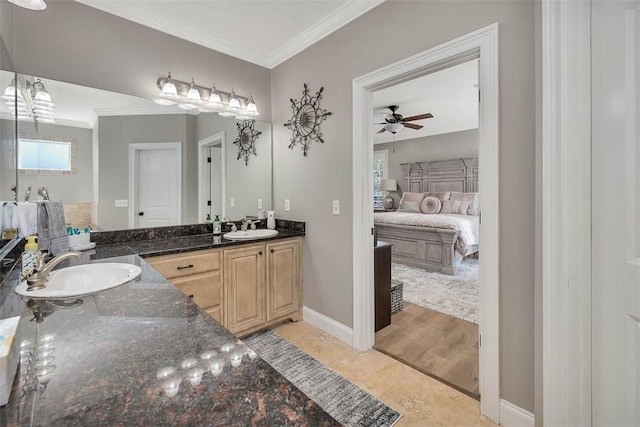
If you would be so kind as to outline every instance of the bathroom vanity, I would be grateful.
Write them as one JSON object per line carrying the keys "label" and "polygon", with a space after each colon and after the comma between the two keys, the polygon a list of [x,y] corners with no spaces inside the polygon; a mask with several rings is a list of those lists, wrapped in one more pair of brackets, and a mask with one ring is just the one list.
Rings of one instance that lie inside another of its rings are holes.
{"label": "bathroom vanity", "polygon": [[[72,262],[122,262],[137,265],[143,270],[139,279],[112,289],[67,302],[24,300],[12,291],[20,279],[16,268],[0,287],[0,318],[20,315],[19,338],[25,349],[9,403],[0,409],[0,425],[314,425],[339,425],[335,420],[263,360],[245,356],[238,367],[225,366],[220,376],[215,377],[207,371],[197,385],[183,379],[175,396],[169,397],[156,375],[162,367],[179,367],[182,360],[199,357],[204,353],[237,340],[224,326],[238,334],[246,334],[287,318],[299,318],[301,302],[301,237],[304,233],[283,231],[278,238],[263,241],[233,242],[207,235],[192,235],[150,240],[122,241],[100,244],[83,258]],[[52,371],[43,375],[36,369],[43,358],[51,358]]]}
{"label": "bathroom vanity", "polygon": [[239,336],[243,336],[255,331],[289,319],[296,321],[301,319],[302,281],[301,270],[301,237],[296,237],[264,243],[253,242],[216,250],[203,250],[172,255],[148,257],[146,261],[214,318],[233,333]]}

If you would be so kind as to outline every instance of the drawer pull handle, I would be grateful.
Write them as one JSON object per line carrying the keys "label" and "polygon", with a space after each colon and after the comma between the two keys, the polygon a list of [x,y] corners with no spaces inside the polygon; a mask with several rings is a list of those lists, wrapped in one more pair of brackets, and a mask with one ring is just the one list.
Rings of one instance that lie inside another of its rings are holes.
{"label": "drawer pull handle", "polygon": [[192,294],[188,295],[188,298],[194,298],[194,296],[195,295]]}
{"label": "drawer pull handle", "polygon": [[257,253],[261,256],[263,253],[264,252],[260,251]]}
{"label": "drawer pull handle", "polygon": [[270,249],[270,252],[273,253],[276,251],[274,249]]}
{"label": "drawer pull handle", "polygon": [[192,268],[195,266],[192,264],[185,266],[179,266],[177,268],[176,266],[177,270],[181,270],[191,268]]}

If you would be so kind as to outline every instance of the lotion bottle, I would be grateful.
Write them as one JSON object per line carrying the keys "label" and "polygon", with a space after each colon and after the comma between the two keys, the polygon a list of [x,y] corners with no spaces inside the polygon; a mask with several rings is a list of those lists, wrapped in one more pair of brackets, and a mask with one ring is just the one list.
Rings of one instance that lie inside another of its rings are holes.
{"label": "lotion bottle", "polygon": [[36,236],[27,236],[27,244],[25,244],[25,249],[23,253],[21,262],[22,266],[22,274],[23,278],[27,278],[33,273],[35,269],[38,252],[38,245],[35,240],[36,240]]}

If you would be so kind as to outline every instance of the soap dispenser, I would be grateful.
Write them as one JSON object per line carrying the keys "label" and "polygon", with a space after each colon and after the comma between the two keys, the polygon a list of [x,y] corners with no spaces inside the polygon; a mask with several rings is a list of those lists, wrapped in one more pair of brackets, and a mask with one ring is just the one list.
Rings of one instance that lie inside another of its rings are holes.
{"label": "soap dispenser", "polygon": [[36,235],[32,236],[27,236],[27,244],[25,244],[24,250],[21,261],[22,267],[22,274],[23,278],[27,278],[34,272],[37,260],[38,252],[38,245],[36,242]]}
{"label": "soap dispenser", "polygon": [[267,211],[267,228],[272,230],[276,228],[275,213],[275,211]]}
{"label": "soap dispenser", "polygon": [[220,235],[221,233],[221,224],[220,220],[219,215],[216,215],[213,224],[213,234],[216,235]]}

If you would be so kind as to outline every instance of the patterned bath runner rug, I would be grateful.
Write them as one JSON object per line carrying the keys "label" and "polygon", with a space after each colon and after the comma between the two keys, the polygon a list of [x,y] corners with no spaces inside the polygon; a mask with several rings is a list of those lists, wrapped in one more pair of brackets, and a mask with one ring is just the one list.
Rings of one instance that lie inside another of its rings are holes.
{"label": "patterned bath runner rug", "polygon": [[392,426],[399,420],[402,415],[309,355],[304,352],[269,329],[255,334],[243,339],[244,343],[252,349],[264,360],[339,422],[346,426],[360,426],[364,427],[377,426]]}

